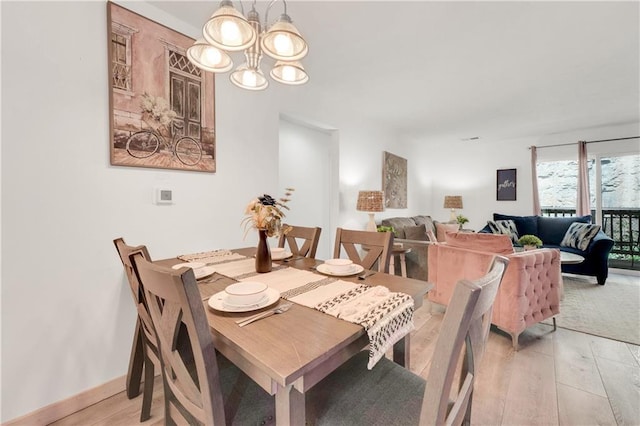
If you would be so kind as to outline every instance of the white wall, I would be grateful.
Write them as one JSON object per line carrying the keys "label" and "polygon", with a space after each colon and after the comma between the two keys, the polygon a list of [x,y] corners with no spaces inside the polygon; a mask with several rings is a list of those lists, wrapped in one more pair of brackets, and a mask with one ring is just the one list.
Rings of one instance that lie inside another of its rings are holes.
{"label": "white wall", "polygon": [[[267,167],[278,162],[278,111],[270,107],[272,93],[249,93],[237,89],[221,78],[217,88],[218,170],[211,174],[109,166],[106,6],[103,2],[2,2],[2,10],[2,356],[2,422],[93,387],[126,373],[135,316],[132,301],[112,240],[122,235],[131,244],[147,244],[154,258],[170,257],[182,253],[255,244],[255,239],[242,240],[240,223],[246,203],[257,194],[277,191],[277,168]],[[175,204],[169,207],[152,205],[153,188],[160,185],[174,189]],[[159,19],[152,8],[148,8],[149,16]]]}
{"label": "white wall", "polygon": [[[354,209],[358,189],[381,188],[382,150],[390,150],[397,141],[391,132],[358,120],[353,111],[346,115],[333,107],[339,100],[319,102],[306,96],[305,87],[280,89],[276,83],[263,93],[245,92],[230,85],[227,75],[216,78],[217,173],[211,174],[109,166],[108,76],[105,2],[2,2],[2,277],[2,388],[13,390],[2,394],[0,421],[8,421],[126,374],[135,317],[130,291],[111,240],[122,235],[129,244],[146,244],[154,258],[170,257],[183,253],[256,244],[252,234],[244,242],[240,224],[247,201],[263,192],[278,194],[278,130],[280,113],[326,123],[340,131],[340,201],[338,225],[363,229],[368,217]],[[200,32],[142,2],[122,4],[152,19],[193,36]],[[174,206],[152,205],[153,190],[157,185],[174,189]]]}
{"label": "white wall", "polygon": [[338,198],[335,191],[338,181],[338,139],[337,131],[323,129],[282,118],[280,122],[279,161],[279,175],[280,187],[295,186],[295,190],[288,205],[291,209],[286,212],[286,222],[294,225],[310,227],[320,226],[321,230],[316,256],[321,259],[332,258],[334,235],[331,231],[336,225],[338,210]]}
{"label": "white wall", "polygon": [[[530,152],[529,147],[533,145],[540,147],[557,144],[574,143],[580,140],[594,141],[603,139],[627,137],[640,135],[640,123],[606,126],[570,131],[537,137],[503,140],[481,139],[477,141],[431,140],[412,140],[407,142],[412,146],[409,167],[410,171],[415,170],[410,186],[414,188],[409,198],[429,197],[430,202],[423,214],[429,214],[436,220],[445,221],[449,219],[449,210],[443,207],[444,195],[462,195],[464,208],[457,213],[467,216],[470,221],[465,227],[477,230],[485,226],[487,220],[491,220],[493,212],[518,215],[533,215]],[[496,170],[512,168],[517,169],[517,201],[496,201]],[[640,152],[640,140],[632,140],[603,144],[598,143],[588,144],[589,153],[619,153]],[[538,159],[547,158],[577,158],[577,144],[565,147],[538,149]]]}
{"label": "white wall", "polygon": [[[470,227],[480,228],[493,211],[523,214],[531,212],[527,147],[538,140],[484,141],[480,144],[445,144],[438,141],[403,141],[394,131],[358,119],[355,111],[341,111],[342,99],[318,99],[309,95],[307,87],[280,89],[275,83],[264,93],[245,92],[230,85],[227,75],[216,79],[217,173],[211,174],[109,166],[106,6],[103,2],[2,2],[2,124],[1,137],[2,214],[1,218],[2,258],[2,401],[0,421],[5,421],[71,396],[125,374],[135,319],[129,290],[111,240],[122,235],[130,244],[146,244],[155,258],[171,257],[181,253],[256,244],[252,234],[244,242],[240,223],[247,201],[263,192],[279,194],[278,169],[279,114],[300,117],[301,121],[325,123],[339,132],[339,226],[364,230],[368,216],[354,209],[359,189],[381,189],[382,150],[409,159],[408,209],[386,210],[375,218],[423,213],[444,221],[449,214],[441,205],[444,196],[454,191],[464,197],[465,208],[461,212],[471,219]],[[495,202],[495,169],[518,168],[518,202]],[[141,2],[124,4],[146,16],[192,36],[200,30],[190,27]],[[158,185],[174,189],[174,206],[156,206],[151,203],[153,191]]]}
{"label": "white wall", "polygon": [[[534,144],[535,138],[514,140],[450,141],[442,142],[434,141],[415,141],[414,152],[411,158],[417,171],[415,185],[422,190],[423,197],[428,198],[430,209],[422,212],[439,221],[449,221],[450,211],[443,207],[445,195],[462,195],[464,207],[456,212],[467,217],[470,222],[464,226],[476,230],[482,228],[491,217],[493,211],[508,214],[532,214],[532,200],[530,178],[531,173],[529,151],[527,147]],[[496,201],[496,169],[517,169],[517,201]]]}

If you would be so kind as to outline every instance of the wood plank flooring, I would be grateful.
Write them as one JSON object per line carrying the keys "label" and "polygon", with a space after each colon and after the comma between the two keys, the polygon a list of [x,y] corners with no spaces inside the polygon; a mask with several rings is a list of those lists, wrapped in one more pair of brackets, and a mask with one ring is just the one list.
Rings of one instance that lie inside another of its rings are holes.
{"label": "wood plank flooring", "polygon": [[[512,349],[510,336],[492,328],[486,353],[478,377],[473,404],[472,425],[640,425],[640,346],[633,345],[560,328],[554,333],[551,325],[539,324],[526,330],[520,337],[521,348],[517,353]],[[139,424],[141,396],[129,401],[123,392],[54,423],[56,426],[79,425],[163,425],[162,383],[157,376],[155,386],[151,420]],[[412,333],[411,370],[425,377],[428,373],[431,357],[443,314],[436,306],[431,313],[429,301],[425,301],[425,306],[416,312],[416,330]]]}

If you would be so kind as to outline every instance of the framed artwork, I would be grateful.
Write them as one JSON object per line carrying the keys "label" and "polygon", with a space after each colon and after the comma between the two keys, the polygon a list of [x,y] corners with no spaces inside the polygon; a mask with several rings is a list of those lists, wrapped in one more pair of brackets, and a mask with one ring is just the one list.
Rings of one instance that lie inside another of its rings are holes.
{"label": "framed artwork", "polygon": [[515,201],[517,192],[517,180],[516,169],[498,169],[497,172],[497,183],[496,192],[498,201]]}
{"label": "framed artwork", "polygon": [[215,104],[215,83],[213,74],[200,70],[187,59],[186,51],[195,40],[113,3],[107,2],[108,40],[110,139],[110,161],[111,165],[211,172],[216,172]]}
{"label": "framed artwork", "polygon": [[407,160],[403,158],[385,151],[383,154],[383,182],[382,186],[384,193],[384,198],[385,208],[407,208]]}

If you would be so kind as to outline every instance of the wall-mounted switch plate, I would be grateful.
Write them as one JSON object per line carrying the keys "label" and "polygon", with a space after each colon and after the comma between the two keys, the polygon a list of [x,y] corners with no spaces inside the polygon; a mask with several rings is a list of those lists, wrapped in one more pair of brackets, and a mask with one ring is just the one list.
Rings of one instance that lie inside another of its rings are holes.
{"label": "wall-mounted switch plate", "polygon": [[155,189],[155,193],[154,200],[155,204],[162,204],[166,205],[169,204],[173,204],[173,192],[171,189],[165,188],[157,188]]}

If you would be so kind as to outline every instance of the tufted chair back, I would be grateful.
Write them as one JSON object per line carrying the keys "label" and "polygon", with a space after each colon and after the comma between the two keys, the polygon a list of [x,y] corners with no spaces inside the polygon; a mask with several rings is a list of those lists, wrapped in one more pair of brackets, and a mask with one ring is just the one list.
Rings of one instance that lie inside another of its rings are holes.
{"label": "tufted chair back", "polygon": [[[518,337],[527,327],[559,314],[560,297],[562,293],[562,286],[560,266],[560,252],[556,249],[539,249],[510,254],[506,256],[509,262],[494,305],[492,323],[511,335],[514,348],[518,350]],[[462,279],[475,280],[487,273],[486,266],[495,253],[473,250],[460,247],[453,247],[447,244],[437,244],[428,249],[428,281],[434,285],[434,289],[427,294],[431,301],[445,306],[449,304],[456,282]],[[555,318],[553,318],[554,327],[555,331]]]}

